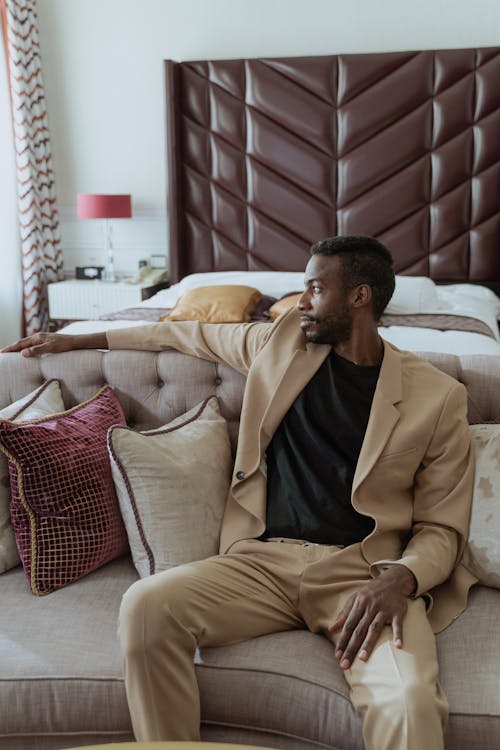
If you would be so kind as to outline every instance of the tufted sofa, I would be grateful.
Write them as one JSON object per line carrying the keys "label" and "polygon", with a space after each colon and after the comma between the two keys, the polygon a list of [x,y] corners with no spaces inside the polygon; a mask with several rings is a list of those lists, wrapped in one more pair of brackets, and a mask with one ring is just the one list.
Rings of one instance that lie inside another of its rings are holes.
{"label": "tufted sofa", "polygon": [[[0,750],[52,750],[94,743],[127,741],[132,738],[115,630],[117,613],[122,593],[137,577],[129,556],[125,556],[66,588],[39,599],[30,593],[21,567],[0,575]],[[295,750],[323,747],[338,750],[363,750],[360,723],[351,707],[346,686],[326,639],[303,630],[261,637],[245,643],[203,650],[197,656],[197,674],[201,692],[204,739],[246,743]],[[86,399],[106,382],[115,388],[130,425],[138,430],[160,426],[214,392],[218,397],[235,443],[244,379],[228,367],[193,359],[172,351],[158,353],[82,351],[26,360],[15,354],[0,355],[0,408],[29,392],[48,378],[60,378],[67,407]],[[472,590],[468,610],[438,637],[442,681],[450,702],[451,714],[445,738],[448,750],[496,750],[500,745],[500,637],[498,633],[500,591],[478,586]],[[437,365],[466,384],[469,394],[470,422],[500,421],[500,357],[432,355],[428,357]]]}

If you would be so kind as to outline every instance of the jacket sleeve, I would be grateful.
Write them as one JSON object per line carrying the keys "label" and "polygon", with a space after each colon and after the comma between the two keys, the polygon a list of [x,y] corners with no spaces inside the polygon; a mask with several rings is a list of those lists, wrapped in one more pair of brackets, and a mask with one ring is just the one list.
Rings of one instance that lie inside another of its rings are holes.
{"label": "jacket sleeve", "polygon": [[[447,579],[461,558],[468,536],[474,476],[473,456],[467,419],[467,400],[465,387],[457,382],[448,393],[422,463],[415,477],[412,535],[397,564],[403,564],[411,570],[418,582],[414,596],[420,596]],[[381,560],[372,565],[379,570],[396,561]]]}
{"label": "jacket sleeve", "polygon": [[194,321],[167,322],[124,329],[112,329],[106,332],[109,349],[126,349],[156,351],[172,348],[181,352],[216,362],[224,362],[246,375],[252,362],[268,338],[273,326],[268,323],[217,324]]}

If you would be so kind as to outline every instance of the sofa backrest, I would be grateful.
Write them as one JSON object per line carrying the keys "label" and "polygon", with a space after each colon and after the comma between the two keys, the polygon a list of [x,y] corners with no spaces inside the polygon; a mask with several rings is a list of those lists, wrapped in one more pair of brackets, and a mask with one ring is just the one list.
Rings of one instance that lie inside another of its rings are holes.
{"label": "sofa backrest", "polygon": [[[121,402],[128,424],[135,429],[150,429],[168,422],[208,396],[214,394],[218,397],[222,413],[228,422],[233,444],[235,443],[245,378],[226,365],[219,365],[172,351],[160,352],[100,351],[88,350],[27,359],[17,354],[0,354],[0,408],[28,393],[48,379],[55,378],[61,381],[64,401],[68,408],[88,398],[106,383],[113,386]],[[500,422],[500,356],[472,355],[458,356],[432,353],[420,355],[465,384],[469,391],[469,423]]]}

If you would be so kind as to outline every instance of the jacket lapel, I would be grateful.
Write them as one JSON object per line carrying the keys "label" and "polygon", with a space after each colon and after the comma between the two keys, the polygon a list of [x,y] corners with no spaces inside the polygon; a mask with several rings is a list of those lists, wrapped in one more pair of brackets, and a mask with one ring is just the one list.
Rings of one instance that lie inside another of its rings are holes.
{"label": "jacket lapel", "polygon": [[373,400],[366,432],[359,457],[353,481],[352,496],[367,476],[382,452],[400,416],[400,412],[394,405],[402,400],[402,381],[401,362],[399,353],[384,341],[384,356]]}
{"label": "jacket lapel", "polygon": [[[242,466],[247,474],[251,474],[257,470],[266,449],[272,436],[295,399],[319,368],[331,349],[328,345],[306,345],[296,349],[281,362],[278,368],[275,364],[274,371],[267,376],[273,378],[275,384],[266,395],[266,401],[260,418],[255,414],[256,421],[255,432],[251,429],[241,430],[237,456],[238,466]],[[237,489],[239,482],[233,477],[232,487]],[[253,381],[251,390],[256,391],[258,384]]]}
{"label": "jacket lapel", "polygon": [[285,367],[263,415],[261,425],[261,432],[268,437],[272,436],[286,413],[302,390],[315,374],[332,349],[329,345],[313,345],[309,344],[303,349],[299,349],[294,352]]}
{"label": "jacket lapel", "polygon": [[[265,405],[261,418],[256,419],[255,430],[249,429],[241,431],[237,455],[237,465],[250,477],[258,471],[261,460],[272,436],[286,413],[298,395],[317,371],[332,349],[329,345],[299,344],[292,352],[288,351],[279,366],[274,362],[274,369],[269,374],[276,385],[267,391]],[[372,469],[399,419],[399,412],[395,405],[402,399],[401,365],[399,353],[384,341],[384,357],[373,401],[367,428],[354,477],[352,495]],[[237,502],[263,522],[265,514],[265,490],[258,499],[252,492],[245,492],[246,482],[239,482],[234,475],[232,483],[232,491]],[[253,383],[253,389],[259,384]]]}

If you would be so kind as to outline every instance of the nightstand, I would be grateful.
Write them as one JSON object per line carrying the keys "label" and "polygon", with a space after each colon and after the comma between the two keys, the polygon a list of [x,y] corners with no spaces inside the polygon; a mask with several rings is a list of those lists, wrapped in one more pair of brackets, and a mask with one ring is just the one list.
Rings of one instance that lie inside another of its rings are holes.
{"label": "nightstand", "polygon": [[97,319],[103,314],[138,305],[142,301],[149,298],[158,291],[168,286],[167,282],[149,286],[119,282],[90,281],[86,280],[67,280],[59,282],[55,282],[48,285],[49,317],[52,322],[58,324],[64,322],[86,319]]}

